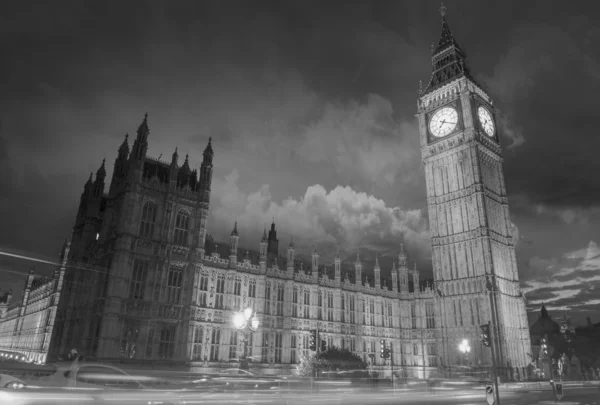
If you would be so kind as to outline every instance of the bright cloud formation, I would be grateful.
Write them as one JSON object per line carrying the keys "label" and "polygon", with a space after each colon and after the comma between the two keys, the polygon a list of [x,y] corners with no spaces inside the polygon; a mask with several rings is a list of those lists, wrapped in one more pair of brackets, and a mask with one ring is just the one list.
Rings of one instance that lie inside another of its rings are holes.
{"label": "bright cloud formation", "polygon": [[282,201],[274,201],[269,191],[269,186],[263,185],[259,190],[248,193],[243,192],[238,185],[239,174],[235,169],[223,179],[214,179],[211,215],[208,232],[225,241],[237,219],[241,245],[249,246],[258,245],[265,225],[269,226],[272,220],[276,222],[280,244],[286,244],[292,235],[297,246],[307,248],[314,243],[339,246],[346,251],[364,248],[383,250],[387,248],[397,250],[401,242],[421,251],[429,249],[429,236],[428,225],[421,210],[404,210],[399,207],[388,207],[384,201],[366,193],[356,191],[350,186],[338,186],[329,191],[319,184],[307,188],[303,196],[297,198],[289,197]]}
{"label": "bright cloud formation", "polygon": [[600,249],[595,241],[590,241],[587,247],[566,254],[559,260],[547,260],[539,258],[533,258],[529,265],[538,267],[537,275],[534,279],[526,281],[524,290],[528,298],[528,305],[534,310],[543,303],[550,309],[559,310],[566,310],[589,311],[593,313],[599,313],[597,291],[600,286]]}

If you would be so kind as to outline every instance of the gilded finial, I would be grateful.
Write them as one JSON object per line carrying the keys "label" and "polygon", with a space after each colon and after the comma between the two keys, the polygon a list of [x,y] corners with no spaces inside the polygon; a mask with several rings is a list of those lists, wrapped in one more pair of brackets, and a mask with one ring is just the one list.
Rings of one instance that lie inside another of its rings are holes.
{"label": "gilded finial", "polygon": [[441,1],[440,13],[442,17],[445,17],[447,9],[445,5]]}

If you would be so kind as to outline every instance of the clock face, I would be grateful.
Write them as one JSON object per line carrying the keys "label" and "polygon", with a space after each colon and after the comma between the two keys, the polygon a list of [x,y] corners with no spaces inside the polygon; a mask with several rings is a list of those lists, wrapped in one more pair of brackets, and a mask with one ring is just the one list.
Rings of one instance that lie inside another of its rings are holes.
{"label": "clock face", "polygon": [[457,126],[458,120],[458,114],[455,108],[449,107],[444,107],[436,112],[432,117],[429,124],[429,128],[432,135],[439,138],[443,137],[449,134],[454,131]]}
{"label": "clock face", "polygon": [[495,125],[491,114],[484,106],[479,106],[478,111],[478,117],[483,130],[490,137],[494,136],[495,132]]}

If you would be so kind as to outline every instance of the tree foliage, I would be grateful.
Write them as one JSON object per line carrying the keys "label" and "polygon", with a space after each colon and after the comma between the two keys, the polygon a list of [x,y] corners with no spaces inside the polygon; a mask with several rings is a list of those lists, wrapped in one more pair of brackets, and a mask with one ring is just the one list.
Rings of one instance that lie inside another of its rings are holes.
{"label": "tree foliage", "polygon": [[312,353],[307,356],[300,356],[296,369],[299,376],[314,376],[315,372],[322,371],[367,370],[367,365],[360,357],[346,349],[341,349],[335,346],[331,346],[325,352]]}

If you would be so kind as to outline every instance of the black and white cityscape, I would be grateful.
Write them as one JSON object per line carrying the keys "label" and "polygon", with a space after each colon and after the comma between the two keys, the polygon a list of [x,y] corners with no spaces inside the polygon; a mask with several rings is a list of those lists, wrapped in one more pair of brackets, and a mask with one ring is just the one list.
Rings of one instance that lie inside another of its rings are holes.
{"label": "black and white cityscape", "polygon": [[600,404],[600,188],[596,176],[596,90],[600,83],[600,31],[593,2],[577,3],[461,1],[279,1],[265,0],[93,2],[65,0],[46,2],[28,1],[5,4],[0,26],[3,56],[0,128],[0,402],[15,404],[115,403],[142,404],[326,403],[375,404]]}

